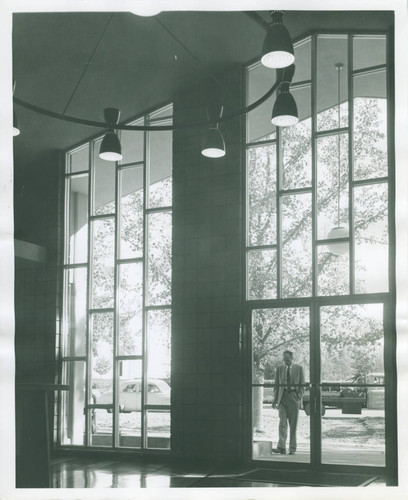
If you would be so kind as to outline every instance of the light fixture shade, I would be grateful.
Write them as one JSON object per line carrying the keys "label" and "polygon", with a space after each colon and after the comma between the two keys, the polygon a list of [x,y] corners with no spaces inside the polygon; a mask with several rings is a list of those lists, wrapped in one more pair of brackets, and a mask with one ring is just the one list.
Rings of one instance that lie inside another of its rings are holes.
{"label": "light fixture shade", "polygon": [[202,149],[202,155],[211,158],[218,158],[222,157],[226,154],[225,143],[223,136],[220,130],[216,127],[210,127],[205,136]]}
{"label": "light fixture shade", "polygon": [[263,65],[269,68],[283,68],[292,64],[295,61],[293,44],[289,33],[285,26],[282,24],[283,14],[281,11],[276,11],[272,13],[272,20],[273,24],[269,28],[264,41],[261,61]]}
{"label": "light fixture shade", "polygon": [[108,131],[104,137],[101,144],[100,148],[99,157],[104,160],[109,161],[120,161],[123,157],[121,153],[121,145],[118,136],[112,131]]}
{"label": "light fixture shade", "polygon": [[[327,234],[326,238],[328,239],[349,238],[349,229],[343,226],[338,226],[332,228]],[[347,242],[342,243],[332,243],[326,245],[327,249],[332,253],[339,256],[346,254],[349,250],[349,243]]]}
{"label": "light fixture shade", "polygon": [[14,110],[13,113],[13,136],[17,136],[20,134],[20,130],[18,124],[17,116]]}
{"label": "light fixture shade", "polygon": [[294,125],[299,122],[298,115],[298,111],[297,106],[295,100],[291,94],[287,91],[283,92],[280,92],[276,100],[273,108],[271,121],[273,125],[280,126],[289,126]]}

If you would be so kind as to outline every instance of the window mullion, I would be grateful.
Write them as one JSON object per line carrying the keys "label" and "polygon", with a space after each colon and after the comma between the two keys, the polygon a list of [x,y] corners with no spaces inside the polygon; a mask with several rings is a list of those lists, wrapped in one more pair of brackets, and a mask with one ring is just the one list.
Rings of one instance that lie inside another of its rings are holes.
{"label": "window mullion", "polygon": [[119,437],[119,383],[119,364],[117,360],[117,356],[119,352],[119,344],[118,340],[119,334],[118,297],[119,283],[118,261],[119,253],[120,218],[120,200],[121,202],[120,192],[121,184],[120,173],[117,162],[114,163],[115,173],[115,231],[114,254],[114,306],[113,329],[113,378],[112,385],[114,389],[113,392],[113,416],[112,425],[113,429],[112,444],[113,448],[120,446]]}
{"label": "window mullion", "polygon": [[316,89],[317,67],[316,58],[317,60],[317,40],[316,36],[312,36],[311,57],[311,73],[312,77],[311,90],[311,108],[312,112],[311,121],[311,138],[312,160],[312,296],[317,296],[318,282],[318,278],[317,274],[318,270],[317,261],[317,248],[316,244],[317,236],[317,163],[316,145],[317,137],[317,94]]}
{"label": "window mullion", "polygon": [[349,292],[352,296],[355,292],[355,260],[354,256],[355,252],[354,237],[354,214],[353,191],[354,156],[353,152],[354,148],[354,133],[354,113],[353,78],[353,36],[349,34],[348,39],[348,88],[349,128],[348,135],[348,160],[349,204],[349,257],[349,270],[350,274],[349,279]]}
{"label": "window mullion", "polygon": [[277,146],[276,149],[276,166],[277,164],[276,173],[276,234],[277,252],[276,256],[277,262],[276,268],[277,272],[277,299],[282,298],[282,231],[281,204],[280,205],[281,196],[280,194],[281,190],[282,166],[282,135],[279,127],[276,127]]}
{"label": "window mullion", "polygon": [[[93,154],[94,144],[91,140],[89,150],[89,167],[88,190],[88,212],[87,216],[88,230],[88,247],[87,251],[88,255],[87,295],[87,301],[86,334],[86,376],[85,399],[85,404],[88,405],[91,392],[91,380],[92,376],[91,369],[91,354],[92,350],[90,330],[90,311],[92,304],[92,288],[91,284],[92,276],[92,256],[93,252],[92,247],[92,229],[90,216],[91,216],[93,205],[93,189],[94,183],[93,181],[94,173]],[[85,417],[85,446],[91,446],[91,427],[90,410],[86,408]]]}
{"label": "window mullion", "polygon": [[[145,408],[146,398],[146,374],[147,336],[146,332],[147,326],[146,306],[147,302],[148,284],[148,227],[147,220],[148,216],[147,209],[148,199],[149,173],[148,169],[150,149],[149,146],[149,136],[150,132],[144,131],[144,145],[143,184],[144,189],[143,192],[143,281],[142,312],[142,373],[141,396],[141,448],[145,449],[147,445],[146,414]],[[145,117],[145,124],[147,124],[147,118]]]}

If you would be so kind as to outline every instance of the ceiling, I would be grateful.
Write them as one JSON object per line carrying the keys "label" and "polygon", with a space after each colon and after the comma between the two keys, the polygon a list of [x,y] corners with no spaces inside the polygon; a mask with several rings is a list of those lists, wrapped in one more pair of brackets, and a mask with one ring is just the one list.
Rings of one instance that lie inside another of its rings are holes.
{"label": "ceiling", "polygon": [[[237,64],[244,64],[259,58],[265,32],[259,24],[241,12],[164,12],[153,18],[140,17],[129,13],[66,13],[13,14],[13,72],[16,83],[15,97],[55,112],[97,121],[103,121],[103,108],[111,106],[121,109],[121,121],[125,121],[172,100],[174,94],[199,81],[216,78],[217,72]],[[35,113],[16,105],[21,132],[14,140],[15,168],[21,171],[45,161],[58,150],[66,149],[98,133],[100,129],[61,121]],[[286,11],[284,22],[294,40],[313,30],[390,30],[393,24],[393,12]],[[264,19],[269,20],[268,12],[258,12]]]}

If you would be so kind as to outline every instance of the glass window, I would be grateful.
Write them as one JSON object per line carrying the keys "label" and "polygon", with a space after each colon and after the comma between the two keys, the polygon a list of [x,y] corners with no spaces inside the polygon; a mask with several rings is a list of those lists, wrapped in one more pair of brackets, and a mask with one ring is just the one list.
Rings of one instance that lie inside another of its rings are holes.
{"label": "glass window", "polygon": [[[317,95],[316,100],[317,126],[318,131],[334,129],[348,126],[348,37],[345,35],[321,35],[317,37],[317,48],[316,63],[317,67],[316,88]],[[341,70],[336,69],[336,64],[342,64],[343,66]],[[339,120],[339,103],[340,105],[340,123]],[[340,85],[338,80],[340,75]],[[338,96],[340,88],[340,98]]]}
{"label": "glass window", "polygon": [[282,189],[293,189],[311,186],[312,168],[311,126],[311,104],[310,85],[304,88],[291,90],[298,107],[299,121],[296,125],[289,127],[282,127],[281,132],[282,158],[282,177],[281,181],[282,185]]}
{"label": "glass window", "polygon": [[365,35],[366,36],[353,36],[353,64],[354,70],[386,64],[386,36],[378,35],[369,36]]}
{"label": "glass window", "polygon": [[355,281],[356,293],[388,292],[388,255],[389,251],[388,228],[388,187],[386,183],[354,187],[354,213],[355,251]]}
{"label": "glass window", "polygon": [[92,214],[95,215],[111,214],[115,213],[115,175],[116,171],[114,162],[102,160],[99,156],[100,145],[103,139],[100,139],[94,142],[93,159],[93,206]]}
{"label": "glass window", "polygon": [[85,144],[87,145],[82,146],[76,150],[69,153],[66,163],[66,173],[73,173],[77,172],[86,171],[89,169],[89,144]]}
{"label": "glass window", "polygon": [[[123,131],[119,134],[124,159],[119,163],[100,160],[99,153],[101,138],[90,141],[66,155],[66,190],[63,322],[61,345],[63,371],[61,379],[71,387],[63,396],[60,414],[61,444],[107,448],[168,449],[170,445],[170,416],[161,407],[170,407],[170,374],[172,247],[172,132]],[[171,122],[172,106],[167,106],[146,117],[136,120],[135,124]],[[88,185],[91,185],[91,213],[88,213]],[[91,183],[88,173],[78,173],[90,169]],[[152,406],[161,412],[152,413]]]}
{"label": "glass window", "polygon": [[248,276],[248,299],[271,299],[277,297],[277,254],[276,249],[269,249],[265,250],[253,250],[248,252],[247,262]]}
{"label": "glass window", "polygon": [[276,194],[276,145],[271,144],[269,145],[255,147],[248,149],[247,163],[248,167],[248,239],[250,245],[270,245],[276,243],[276,227],[277,223]]}
{"label": "glass window", "polygon": [[85,263],[87,261],[88,247],[88,175],[82,175],[78,176],[73,176],[66,179],[67,214],[66,221],[66,240],[65,242],[67,255],[66,259],[69,264]]}
{"label": "glass window", "polygon": [[387,137],[387,112],[386,87],[386,75],[384,70],[373,74],[363,74],[354,77],[353,84],[354,100],[353,98],[354,112],[354,179],[357,180],[388,176]]}
{"label": "glass window", "polygon": [[311,195],[310,193],[295,195],[283,196],[281,209],[282,223],[282,297],[299,297],[310,296],[312,292],[312,218]]}
{"label": "glass window", "polygon": [[141,258],[143,254],[143,206],[144,200],[143,177],[143,166],[137,166],[119,171],[120,187],[120,259],[135,258]]}

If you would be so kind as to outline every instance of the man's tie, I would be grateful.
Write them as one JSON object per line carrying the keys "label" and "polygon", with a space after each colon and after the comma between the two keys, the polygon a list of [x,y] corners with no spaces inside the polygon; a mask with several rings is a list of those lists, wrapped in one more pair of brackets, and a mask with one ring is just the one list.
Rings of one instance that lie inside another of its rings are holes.
{"label": "man's tie", "polygon": [[290,368],[288,365],[287,370],[287,391],[290,391],[291,389],[291,381],[290,372]]}

